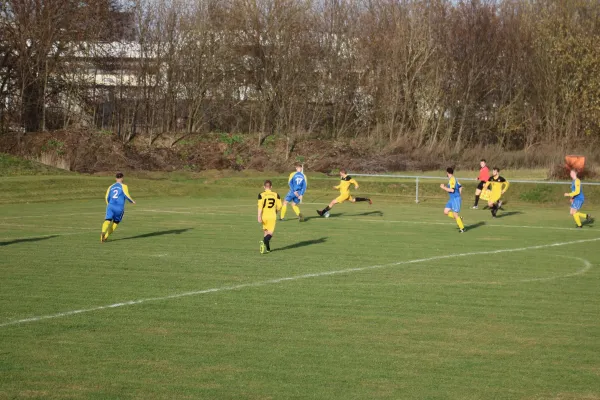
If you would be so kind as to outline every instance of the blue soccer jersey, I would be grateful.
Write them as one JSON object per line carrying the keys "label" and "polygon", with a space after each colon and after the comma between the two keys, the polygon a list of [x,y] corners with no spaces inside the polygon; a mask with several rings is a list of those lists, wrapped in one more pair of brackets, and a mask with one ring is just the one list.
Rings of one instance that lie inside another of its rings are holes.
{"label": "blue soccer jersey", "polygon": [[571,188],[571,192],[569,194],[572,200],[571,208],[578,210],[582,208],[585,198],[581,187],[581,183],[580,179],[576,179],[572,181]]}
{"label": "blue soccer jersey", "polygon": [[298,192],[299,195],[304,195],[307,187],[305,175],[301,172],[297,172],[292,174],[291,174],[288,182],[290,188],[290,192]]}
{"label": "blue soccer jersey", "polygon": [[446,204],[446,208],[448,208],[455,212],[460,212],[462,199],[461,200],[460,190],[461,186],[457,179],[453,175],[449,180],[447,187],[455,190],[452,192],[448,192],[449,196],[449,200]]}
{"label": "blue soccer jersey", "polygon": [[300,199],[296,196],[294,192],[297,192],[299,196],[303,196],[306,191],[307,185],[306,179],[305,175],[301,172],[294,172],[290,174],[288,182],[290,190],[285,197],[286,202],[292,201],[296,203],[300,203]]}
{"label": "blue soccer jersey", "polygon": [[107,205],[117,208],[124,208],[125,202],[126,200],[132,203],[133,201],[129,194],[127,185],[117,182],[108,188],[106,195],[106,201]]}

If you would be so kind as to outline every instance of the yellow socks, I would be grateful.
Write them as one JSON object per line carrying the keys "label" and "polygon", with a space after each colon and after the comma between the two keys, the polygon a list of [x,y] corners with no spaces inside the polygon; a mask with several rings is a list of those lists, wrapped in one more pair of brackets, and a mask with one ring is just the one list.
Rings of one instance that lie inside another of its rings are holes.
{"label": "yellow socks", "polygon": [[287,209],[287,205],[283,205],[281,209],[280,217],[281,219],[285,218],[285,216]]}
{"label": "yellow socks", "polygon": [[107,220],[105,221],[104,222],[102,226],[102,233],[106,233],[108,230],[111,223],[112,222]]}
{"label": "yellow socks", "polygon": [[292,207],[296,215],[299,216],[300,212],[300,210],[298,206],[294,204],[293,206],[292,204]]}
{"label": "yellow socks", "polygon": [[464,229],[464,225],[462,219],[463,218],[457,217],[459,218],[455,218],[455,216],[454,212],[451,211],[447,214],[449,218],[455,219],[455,220],[457,224],[460,229]]}
{"label": "yellow socks", "polygon": [[577,226],[582,226],[581,220],[581,216],[586,217],[586,214],[580,213],[578,212],[573,215],[573,217],[575,221]]}
{"label": "yellow socks", "polygon": [[[105,221],[105,225],[106,223],[106,222],[110,225],[105,233],[105,241],[108,237],[108,236],[116,230],[118,226],[118,224],[113,222],[111,226],[109,221]],[[103,226],[104,228],[104,225]]]}
{"label": "yellow socks", "polygon": [[117,228],[118,224],[113,222],[108,231],[107,232],[105,237],[108,238],[109,235],[114,232]]}

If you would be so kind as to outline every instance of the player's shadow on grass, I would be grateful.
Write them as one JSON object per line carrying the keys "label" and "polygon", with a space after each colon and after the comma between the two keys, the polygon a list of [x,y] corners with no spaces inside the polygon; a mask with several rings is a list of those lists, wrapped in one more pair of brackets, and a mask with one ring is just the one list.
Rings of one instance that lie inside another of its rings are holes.
{"label": "player's shadow on grass", "polygon": [[290,245],[285,246],[281,248],[273,249],[273,251],[280,251],[303,247],[326,242],[327,238],[328,237],[322,237],[322,238],[298,242]]}
{"label": "player's shadow on grass", "polygon": [[178,234],[180,234],[186,232],[193,229],[194,228],[186,228],[182,229],[177,229],[160,231],[152,232],[144,234],[128,237],[122,238],[118,238],[110,241],[112,241],[138,239],[167,235]]}
{"label": "player's shadow on grass", "polygon": [[466,225],[465,228],[467,231],[478,228],[479,227],[486,225],[487,224],[483,221],[479,221],[479,222],[469,225]]}
{"label": "player's shadow on grass", "polygon": [[502,218],[510,216],[515,215],[523,214],[523,212],[519,211],[511,211],[507,212],[503,212],[498,214],[496,218]]}
{"label": "player's shadow on grass", "polygon": [[383,217],[384,215],[384,213],[380,211],[371,211],[367,212],[352,214],[347,215],[349,216],[378,216]]}
{"label": "player's shadow on grass", "polygon": [[[304,222],[307,222],[313,219],[326,218],[324,217],[316,215],[312,216],[309,216],[304,218]],[[335,218],[344,215],[344,213],[343,212],[340,212],[336,213],[330,213],[329,219],[330,218]]]}
{"label": "player's shadow on grass", "polygon": [[22,243],[27,242],[33,242],[45,240],[54,238],[60,236],[58,235],[52,235],[50,236],[39,237],[31,238],[26,238],[10,240],[11,241],[0,242],[0,246],[6,246],[14,244]]}

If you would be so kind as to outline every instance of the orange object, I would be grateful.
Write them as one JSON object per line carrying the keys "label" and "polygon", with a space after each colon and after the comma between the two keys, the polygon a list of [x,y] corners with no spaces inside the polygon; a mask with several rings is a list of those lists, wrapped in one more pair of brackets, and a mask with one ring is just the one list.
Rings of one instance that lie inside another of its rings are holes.
{"label": "orange object", "polygon": [[585,157],[583,156],[572,155],[568,155],[564,157],[566,163],[565,167],[570,170],[574,169],[578,171],[578,172],[582,172],[584,170],[585,162]]}

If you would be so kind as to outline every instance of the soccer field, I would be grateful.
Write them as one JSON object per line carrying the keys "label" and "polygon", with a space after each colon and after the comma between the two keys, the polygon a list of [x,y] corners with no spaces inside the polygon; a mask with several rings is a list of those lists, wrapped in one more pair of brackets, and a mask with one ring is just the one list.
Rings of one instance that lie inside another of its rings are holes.
{"label": "soccer field", "polygon": [[217,187],[206,197],[136,197],[136,185],[129,188],[139,204],[127,207],[124,221],[105,245],[98,240],[104,213],[103,190],[97,199],[3,205],[0,217],[0,398],[147,399],[600,399],[600,233],[597,226],[576,230],[567,209],[512,205],[495,221],[485,210],[463,210],[467,232],[459,235],[453,221],[441,214],[446,200],[418,205],[392,199],[366,204],[344,204],[333,208],[330,219],[316,218],[315,209],[330,200],[308,194],[301,208],[309,220],[299,224],[288,210],[288,220],[278,223],[270,255],[259,255],[258,244],[262,236],[256,217],[256,193],[249,192],[247,198],[221,197]]}

